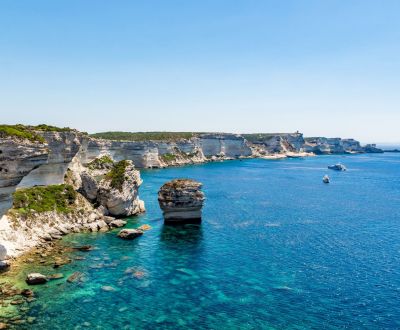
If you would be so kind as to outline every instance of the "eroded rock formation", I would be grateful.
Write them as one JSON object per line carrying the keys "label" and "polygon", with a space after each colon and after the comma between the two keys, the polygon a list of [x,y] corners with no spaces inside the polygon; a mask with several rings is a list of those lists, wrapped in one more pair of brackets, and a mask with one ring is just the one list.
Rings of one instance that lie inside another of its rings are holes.
{"label": "eroded rock formation", "polygon": [[205,198],[204,194],[201,190],[202,184],[194,180],[186,179],[177,179],[166,183],[161,187],[158,195],[158,199],[161,210],[162,209],[165,222],[170,223],[195,223],[201,221],[202,213],[202,209]]}
{"label": "eroded rock formation", "polygon": [[112,165],[112,167],[95,168],[93,169],[87,168],[87,170],[81,173],[81,178],[82,184],[81,191],[83,195],[91,201],[99,205],[104,207],[103,213],[118,217],[124,217],[138,214],[145,211],[144,202],[138,198],[138,191],[142,181],[140,177],[140,172],[135,169],[132,161],[121,161]]}

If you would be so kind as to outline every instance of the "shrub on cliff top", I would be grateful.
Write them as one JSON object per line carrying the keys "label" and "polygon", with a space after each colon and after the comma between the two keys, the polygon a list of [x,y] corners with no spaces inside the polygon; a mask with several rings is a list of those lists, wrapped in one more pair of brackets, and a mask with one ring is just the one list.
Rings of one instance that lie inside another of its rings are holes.
{"label": "shrub on cliff top", "polygon": [[56,211],[62,213],[66,213],[73,210],[72,206],[76,200],[77,194],[73,187],[65,184],[59,185],[52,185],[41,187],[35,187],[23,189],[20,189],[14,192],[13,197],[13,209],[17,212],[23,214],[28,214],[32,212],[32,210],[39,212]]}
{"label": "shrub on cliff top", "polygon": [[114,165],[110,172],[106,175],[106,179],[112,180],[111,181],[111,187],[119,190],[120,192],[122,189],[123,184],[125,181],[125,170],[129,163],[125,160],[122,160]]}
{"label": "shrub on cliff top", "polygon": [[89,135],[95,138],[114,140],[129,141],[146,141],[150,140],[159,141],[172,141],[180,139],[189,139],[195,136],[200,133],[186,132],[104,132],[100,133],[97,133]]}
{"label": "shrub on cliff top", "polygon": [[167,154],[161,155],[162,160],[167,162],[170,161],[174,161],[176,159],[176,155],[169,153],[165,153]]}
{"label": "shrub on cliff top", "polygon": [[103,156],[98,158],[97,158],[92,161],[87,165],[89,169],[93,170],[98,169],[104,169],[111,168],[112,164],[114,163],[110,156],[106,155]]}
{"label": "shrub on cliff top", "polygon": [[13,137],[14,137],[20,140],[24,140],[26,139],[32,142],[34,142],[45,143],[45,139],[41,136],[34,132],[30,127],[17,124],[19,125],[0,125],[0,138]]}

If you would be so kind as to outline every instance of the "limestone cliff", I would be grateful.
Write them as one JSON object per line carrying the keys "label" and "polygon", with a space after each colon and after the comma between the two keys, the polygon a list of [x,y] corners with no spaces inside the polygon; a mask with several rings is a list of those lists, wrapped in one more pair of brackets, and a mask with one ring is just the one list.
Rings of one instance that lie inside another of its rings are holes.
{"label": "limestone cliff", "polygon": [[102,208],[103,213],[118,217],[124,217],[138,214],[145,211],[144,202],[139,199],[138,192],[139,188],[142,183],[140,176],[140,172],[135,169],[132,161],[123,160],[117,163],[112,163],[110,167],[103,164],[102,169],[96,168],[89,166],[85,171],[81,173],[81,179],[82,185],[80,190],[86,198]]}

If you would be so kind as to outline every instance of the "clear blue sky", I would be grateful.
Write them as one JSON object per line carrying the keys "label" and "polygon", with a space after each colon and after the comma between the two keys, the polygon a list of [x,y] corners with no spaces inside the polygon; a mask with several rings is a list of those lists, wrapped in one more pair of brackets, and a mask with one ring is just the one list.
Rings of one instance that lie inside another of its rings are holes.
{"label": "clear blue sky", "polygon": [[257,0],[144,0],[140,1],[66,0],[0,0],[0,118],[3,123],[50,124],[75,127],[90,132],[110,130],[143,131],[155,130],[253,132],[287,132],[299,130],[308,135],[354,137],[366,142],[400,142],[400,1],[396,0]]}

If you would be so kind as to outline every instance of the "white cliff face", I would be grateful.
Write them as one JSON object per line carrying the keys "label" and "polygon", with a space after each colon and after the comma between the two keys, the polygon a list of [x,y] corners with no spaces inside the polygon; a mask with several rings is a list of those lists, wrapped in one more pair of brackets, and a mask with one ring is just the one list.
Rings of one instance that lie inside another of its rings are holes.
{"label": "white cliff face", "polygon": [[204,134],[197,137],[175,141],[141,141],[137,142],[123,141],[113,141],[89,139],[86,156],[82,161],[86,163],[104,154],[110,154],[114,160],[118,161],[123,159],[132,160],[135,166],[139,168],[156,168],[174,165],[180,165],[204,162],[209,158],[215,156],[224,159],[247,157],[251,156],[252,152],[245,139],[239,135],[229,134]]}
{"label": "white cliff face", "polygon": [[220,156],[224,156],[228,158],[250,157],[252,153],[251,149],[248,145],[243,137],[239,135],[229,134],[204,134],[200,136],[200,145],[203,153],[205,157]]}
{"label": "white cliff face", "polygon": [[306,138],[304,148],[307,151],[312,152],[316,154],[329,154],[352,153],[361,153],[367,151],[360,144],[359,142],[353,139],[330,138],[320,137],[315,137],[313,138]]}
{"label": "white cliff face", "polygon": [[15,190],[18,184],[33,170],[47,163],[49,154],[47,146],[43,144],[32,142],[28,140],[23,140],[23,141],[11,138],[2,138],[0,141],[0,218],[11,205],[11,195]]}
{"label": "white cliff face", "polygon": [[289,156],[307,156],[308,154],[304,153],[304,139],[301,133],[284,133],[280,134],[261,134],[253,136],[248,136],[251,141],[251,147],[253,151],[253,155],[256,157],[268,157],[272,155],[284,157]]}

